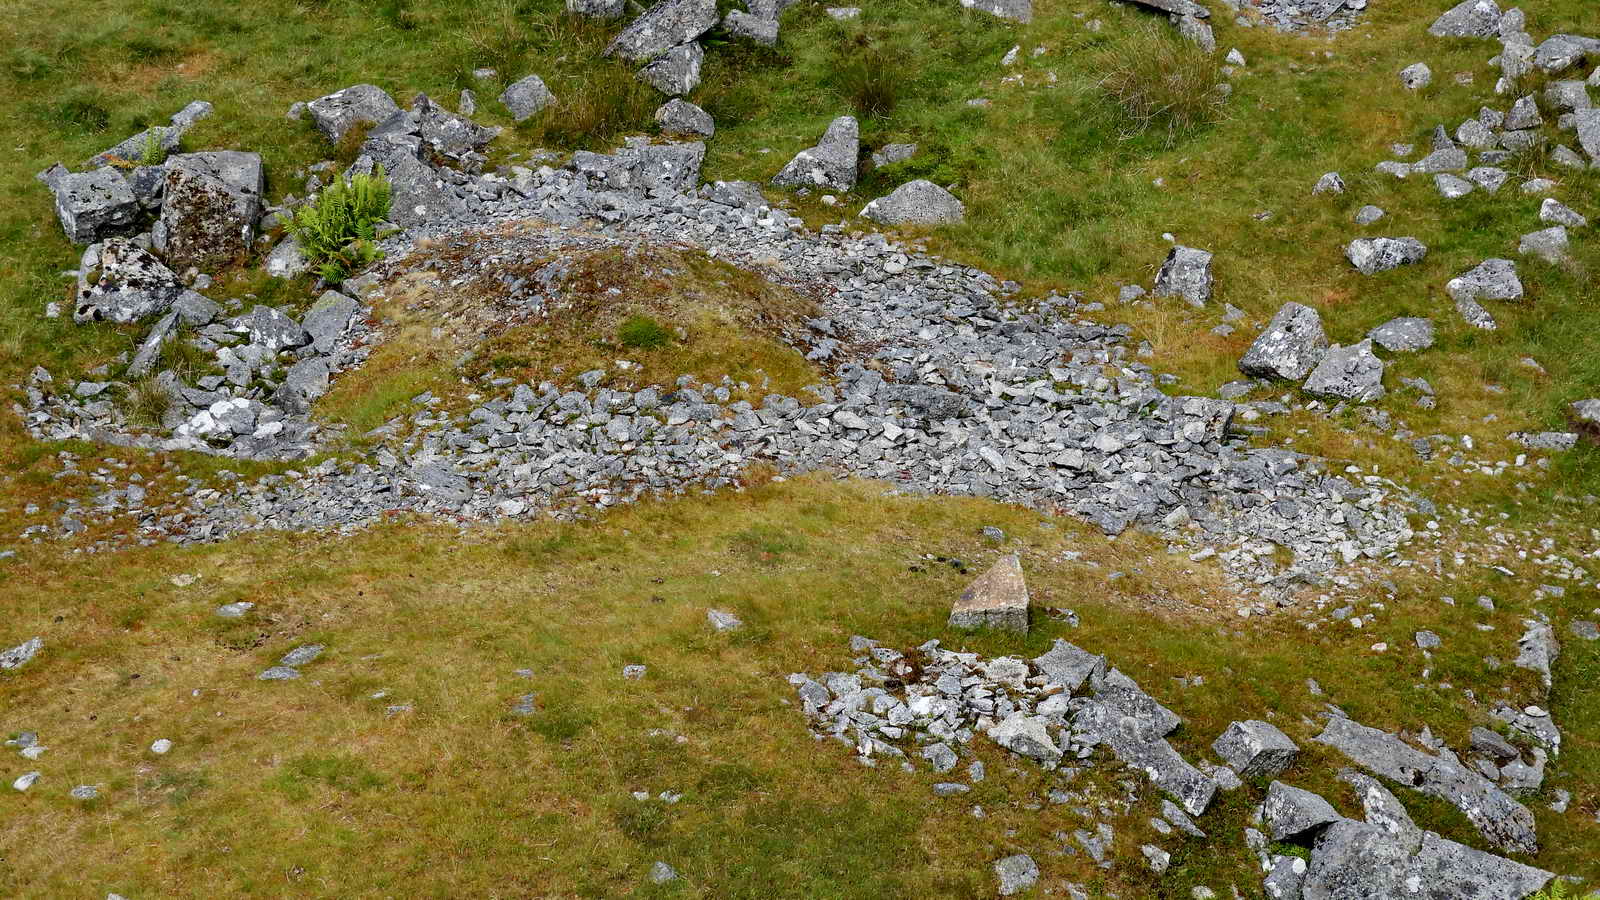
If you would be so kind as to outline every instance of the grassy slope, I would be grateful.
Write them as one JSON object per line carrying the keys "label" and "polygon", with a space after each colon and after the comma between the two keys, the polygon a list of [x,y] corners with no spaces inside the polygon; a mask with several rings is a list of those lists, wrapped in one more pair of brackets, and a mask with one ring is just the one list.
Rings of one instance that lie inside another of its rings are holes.
{"label": "grassy slope", "polygon": [[[1519,678],[1483,672],[1483,655],[1508,656],[1518,613],[1537,605],[1558,618],[1600,605],[1591,591],[1535,605],[1531,585],[1464,567],[1448,585],[1399,571],[1377,634],[1226,622],[1231,606],[1201,565],[1191,575],[1135,535],[1116,542],[981,502],[883,500],[875,488],[814,480],[612,514],[598,526],[525,525],[467,535],[402,524],[348,540],[282,537],[86,558],[42,544],[0,571],[12,638],[44,633],[52,648],[28,670],[0,678],[1,730],[38,729],[48,745],[40,788],[5,798],[0,886],[21,895],[61,894],[69,884],[137,896],[239,893],[329,896],[370,893],[605,896],[636,890],[651,859],[669,859],[686,877],[680,892],[708,896],[962,896],[989,890],[988,862],[1005,852],[1032,851],[1050,877],[1092,878],[1081,857],[1050,857],[1050,832],[1077,827],[1070,816],[1020,807],[1049,786],[1033,772],[992,778],[966,801],[933,801],[925,777],[862,769],[804,734],[782,675],[844,665],[851,632],[905,645],[942,635],[943,608],[962,578],[904,572],[920,551],[990,559],[973,530],[993,522],[1025,540],[1036,593],[1084,613],[1080,642],[1106,652],[1185,716],[1184,750],[1198,753],[1230,718],[1272,710],[1297,739],[1319,706],[1300,686],[1311,675],[1363,720],[1459,735],[1471,721],[1455,693],[1410,690],[1421,664],[1407,638],[1420,626],[1448,635],[1438,677],[1492,698]],[[1469,432],[1490,448],[1511,427],[1557,424],[1562,402],[1600,392],[1600,357],[1584,350],[1600,319],[1590,280],[1595,247],[1579,238],[1577,273],[1525,264],[1526,308],[1495,307],[1503,330],[1483,336],[1455,326],[1441,283],[1535,227],[1537,202],[1514,191],[1444,205],[1424,179],[1396,183],[1366,174],[1394,140],[1422,144],[1428,127],[1475,113],[1491,45],[1426,39],[1434,3],[1376,3],[1365,28],[1330,45],[1217,23],[1220,44],[1246,53],[1230,122],[1175,147],[1124,139],[1092,89],[1099,51],[1142,26],[1143,16],[1106,3],[1041,4],[1038,22],[1023,30],[933,2],[885,2],[844,28],[805,5],[789,13],[778,52],[713,47],[700,97],[718,119],[708,177],[766,177],[846,106],[837,48],[864,30],[885,46],[902,91],[891,116],[863,121],[868,140],[917,139],[926,154],[894,172],[867,176],[852,205],[917,174],[960,185],[971,224],[930,237],[934,248],[1042,289],[1079,288],[1104,301],[1121,281],[1149,281],[1168,232],[1218,252],[1219,296],[1261,321],[1288,298],[1318,304],[1335,339],[1349,341],[1393,313],[1435,314],[1442,345],[1395,368],[1432,379],[1444,398],[1433,415],[1390,401],[1418,432]],[[127,348],[138,335],[42,319],[75,259],[31,174],[58,158],[73,164],[197,97],[218,105],[189,145],[250,147],[266,153],[273,194],[297,189],[289,172],[328,153],[307,127],[281,119],[287,104],[360,80],[449,99],[478,64],[543,74],[583,127],[506,135],[499,153],[526,152],[536,138],[601,145],[609,138],[570,131],[645,128],[651,104],[592,58],[603,32],[558,21],[555,4],[315,3],[293,7],[19,0],[4,25],[0,237],[0,377],[11,384],[34,363],[86,369]],[[1486,503],[1571,550],[1589,523],[1549,496],[1597,490],[1597,453],[1572,453],[1520,495],[1500,480],[1423,467],[1339,423],[1297,419],[1300,445],[1435,481],[1440,497]],[[1554,816],[1538,804],[1548,866],[1593,877],[1600,742],[1595,648],[1568,641],[1552,706],[1570,741],[1559,765],[1585,814]],[[62,491],[90,491],[82,478],[54,479],[58,449],[157,467],[140,457],[30,444],[9,417],[0,428],[0,534],[46,520]],[[1253,329],[1222,340],[1205,335],[1217,311],[1125,310],[1194,391],[1222,382]],[[1123,883],[1124,896],[1186,895],[1188,884],[1252,883],[1237,835],[1249,803],[1241,796],[1207,820],[1218,846],[1184,845],[1166,884]],[[1391,211],[1371,233],[1416,234],[1435,250],[1425,264],[1369,280],[1350,273],[1339,253],[1353,208],[1368,201]],[[296,684],[262,685],[251,676],[297,642],[316,639],[333,649]],[[1530,8],[1535,32],[1600,29],[1600,11],[1575,0]],[[1020,65],[1030,79],[1055,70],[1055,87],[1001,86],[998,58],[1015,42],[1052,48]],[[735,608],[752,626],[732,639],[706,635],[704,608]],[[1422,97],[1403,96],[1392,73],[1421,58],[1438,74]],[[1501,601],[1497,632],[1477,633],[1463,604],[1481,592]],[[1342,797],[1328,778],[1337,761],[1314,751],[1293,780]],[[209,611],[241,598],[260,603],[258,619],[223,629]],[[1341,169],[1352,191],[1338,200],[1308,196],[1317,175]],[[1058,626],[1018,643],[976,638],[984,652],[1038,652]],[[1459,815],[1416,803],[1429,825],[1470,841]],[[79,808],[62,794],[79,781],[104,784],[104,800]],[[1594,182],[1569,177],[1558,195],[1585,213]],[[512,698],[532,689],[542,708],[527,721],[506,715]],[[628,791],[684,790],[679,805],[635,804]],[[1067,545],[1105,563],[1099,570],[1050,562]],[[1120,830],[1118,855],[1135,856],[1143,811]],[[653,668],[644,683],[622,683],[620,665],[638,660]],[[1207,685],[1180,691],[1168,678],[1203,673]],[[144,752],[160,736],[179,743],[166,758]],[[35,766],[3,755],[4,781]],[[652,727],[686,734],[684,745],[645,736]],[[1535,356],[1550,374],[1535,378],[1515,362]],[[167,580],[181,571],[205,576],[182,591]],[[817,223],[840,215],[813,204],[802,210]],[[1455,86],[1453,72],[1475,72],[1476,88]],[[1106,589],[1106,570],[1133,573]],[[387,719],[392,702],[417,708]]]}

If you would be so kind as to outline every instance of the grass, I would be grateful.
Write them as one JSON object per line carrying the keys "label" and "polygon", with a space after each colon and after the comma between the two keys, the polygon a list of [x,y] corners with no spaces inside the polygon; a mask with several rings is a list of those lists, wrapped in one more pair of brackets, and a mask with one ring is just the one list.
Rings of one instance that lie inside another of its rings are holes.
{"label": "grass", "polygon": [[[1136,533],[1110,541],[1070,523],[977,501],[912,499],[821,476],[612,512],[600,520],[468,530],[404,521],[350,537],[266,536],[203,547],[149,546],[109,556],[80,550],[139,536],[136,515],[98,523],[78,542],[5,540],[6,639],[46,635],[41,659],[0,679],[0,731],[38,730],[50,746],[40,787],[4,797],[0,893],[40,897],[90,889],[141,897],[238,894],[639,896],[975,896],[991,891],[993,858],[1030,851],[1047,875],[1130,896],[1177,897],[1258,877],[1238,835],[1262,786],[1228,796],[1202,823],[1219,841],[1171,843],[1173,870],[1156,880],[1135,856],[1154,806],[1149,797],[1118,825],[1116,875],[1050,853],[1067,814],[1026,808],[1055,783],[982,748],[992,776],[960,803],[932,799],[927,775],[865,769],[806,734],[783,675],[845,667],[852,632],[905,648],[937,635],[987,654],[1040,652],[1059,634],[1111,657],[1186,719],[1176,741],[1193,758],[1235,717],[1269,715],[1307,750],[1290,778],[1354,812],[1336,757],[1309,741],[1323,701],[1303,689],[1313,676],[1350,715],[1387,728],[1431,727],[1457,746],[1487,701],[1534,693],[1526,672],[1485,669],[1484,656],[1509,657],[1519,618],[1540,610],[1559,623],[1600,606],[1592,588],[1536,598],[1533,556],[1591,566],[1593,509],[1567,499],[1600,492],[1600,454],[1589,448],[1493,475],[1417,458],[1358,419],[1301,413],[1265,421],[1284,444],[1414,483],[1442,506],[1440,537],[1418,539],[1416,567],[1363,562],[1377,586],[1326,600],[1379,613],[1369,626],[1305,629],[1289,616],[1241,621],[1217,572]],[[1065,1],[1020,28],[941,0],[887,0],[842,23],[800,6],[786,14],[778,48],[714,45],[695,99],[718,119],[705,177],[766,179],[842,112],[859,114],[866,146],[915,141],[915,158],[863,176],[846,207],[920,176],[955,187],[968,221],[924,237],[929,249],[1023,282],[1025,297],[1066,289],[1109,303],[1122,283],[1149,283],[1173,236],[1216,253],[1217,302],[1202,311],[1163,301],[1112,307],[1101,318],[1129,322],[1184,391],[1203,393],[1236,376],[1232,362],[1284,300],[1313,304],[1342,344],[1395,314],[1433,315],[1440,343],[1392,367],[1438,388],[1439,408],[1422,411],[1400,390],[1378,405],[1417,433],[1473,437],[1476,459],[1513,459],[1509,430],[1561,426],[1567,402],[1600,393],[1598,246],[1575,234],[1573,267],[1522,264],[1527,301],[1492,305],[1501,329],[1477,333],[1454,320],[1442,283],[1535,227],[1538,199],[1507,189],[1444,204],[1425,179],[1394,180],[1370,172],[1394,142],[1425,144],[1429,129],[1474,115],[1485,91],[1487,44],[1422,36],[1439,3],[1373,3],[1359,28],[1333,42],[1216,21],[1219,44],[1249,59],[1221,108],[1197,90],[1161,98],[1167,72],[1214,84],[1209,67],[1129,5]],[[430,0],[312,0],[291,6],[16,0],[0,60],[3,206],[0,210],[0,385],[18,384],[40,363],[64,380],[122,357],[142,334],[42,317],[77,262],[32,174],[57,160],[73,166],[200,97],[218,109],[185,137],[189,149],[258,149],[266,158],[269,200],[299,189],[296,168],[353,153],[282,117],[289,104],[367,80],[402,96],[479,91],[482,122],[504,126],[491,166],[541,147],[602,149],[651,127],[656,98],[624,67],[595,59],[615,26],[574,21],[556,0],[453,4]],[[379,309],[390,340],[324,399],[320,412],[361,432],[383,423],[425,389],[451,399],[484,374],[536,381],[631,359],[639,385],[690,373],[790,393],[824,377],[774,338],[806,302],[713,261],[687,254],[639,261],[596,259],[576,314],[556,329],[499,332],[471,358],[438,310]],[[157,502],[291,468],[29,440],[15,416],[0,417],[0,534],[58,522],[63,500],[98,493],[97,470],[139,473]],[[1575,793],[1568,815],[1531,799],[1546,848],[1534,863],[1596,879],[1600,651],[1574,639],[1565,644],[1548,704],[1567,737],[1550,781]],[[1040,623],[1028,638],[946,635],[947,602],[971,578],[921,555],[963,558],[973,569],[1020,548],[1037,603],[1078,609],[1082,629]],[[1415,234],[1432,249],[1425,263],[1365,279],[1342,262],[1355,208],[1370,201],[1390,211],[1370,234]],[[491,95],[529,72],[550,84],[558,106],[515,128]],[[305,305],[308,286],[220,272],[213,298]],[[1580,0],[1553,0],[1536,11],[1536,34],[1600,30],[1600,8]],[[253,675],[311,636],[331,649],[295,683],[261,684]],[[1418,820],[1454,839],[1477,843],[1457,811],[1404,794]],[[1556,196],[1588,215],[1598,176],[1560,172]],[[1394,73],[1423,58],[1437,75],[1422,93],[1403,93]],[[713,605],[739,614],[747,630],[713,635],[703,617]],[[1347,194],[1310,198],[1310,186],[1325,170],[1343,172]],[[808,198],[793,205],[813,225],[838,222],[840,210]],[[658,889],[642,879],[653,860],[668,860],[684,879]],[[1427,663],[1408,641],[1424,627],[1448,637]],[[244,621],[218,623],[214,606],[246,599],[258,606]],[[1246,312],[1233,336],[1210,335],[1225,302]],[[80,807],[64,796],[75,783],[101,784],[101,799]],[[1496,598],[1495,632],[1478,631],[1477,595]],[[977,533],[998,524],[1013,540],[996,548]],[[643,681],[621,682],[621,665],[648,664]],[[0,778],[15,779],[26,761],[4,755]],[[178,742],[165,758],[145,752],[157,736]],[[538,699],[532,717],[509,712],[526,692]],[[631,795],[683,791],[676,805]],[[1109,769],[1089,787],[1117,792]]]}

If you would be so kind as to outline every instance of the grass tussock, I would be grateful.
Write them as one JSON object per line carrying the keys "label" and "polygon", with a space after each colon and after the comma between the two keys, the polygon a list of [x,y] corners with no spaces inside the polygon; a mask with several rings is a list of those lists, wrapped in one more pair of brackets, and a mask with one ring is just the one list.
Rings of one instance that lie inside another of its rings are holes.
{"label": "grass tussock", "polygon": [[1158,133],[1169,146],[1225,119],[1228,97],[1218,86],[1226,82],[1217,59],[1166,29],[1152,26],[1136,31],[1101,51],[1099,63],[1105,74],[1096,84],[1104,99],[1115,109],[1125,136]]}
{"label": "grass tussock", "polygon": [[857,116],[864,118],[887,119],[894,113],[909,85],[911,73],[907,61],[914,56],[897,41],[884,34],[864,32],[841,42],[835,50],[830,86],[837,95],[851,106]]}

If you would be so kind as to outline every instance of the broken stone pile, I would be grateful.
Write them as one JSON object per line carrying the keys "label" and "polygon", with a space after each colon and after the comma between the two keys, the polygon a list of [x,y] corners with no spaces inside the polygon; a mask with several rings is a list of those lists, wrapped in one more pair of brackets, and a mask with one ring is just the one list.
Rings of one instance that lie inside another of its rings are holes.
{"label": "broken stone pile", "polygon": [[[1203,816],[1217,791],[1239,790],[1243,778],[1279,778],[1297,762],[1299,747],[1267,721],[1235,721],[1211,746],[1224,765],[1188,762],[1166,739],[1180,724],[1179,717],[1104,659],[1062,640],[1034,660],[950,651],[934,640],[902,653],[860,636],[850,639],[857,671],[789,675],[816,738],[849,746],[866,766],[894,760],[907,770],[931,769],[936,797],[959,797],[986,774],[973,749],[983,739],[1055,773],[1066,783],[1102,763],[1101,747],[1130,769],[1141,771],[1165,798],[1151,829],[1168,838],[1206,835],[1190,816]],[[1265,896],[1283,899],[1316,898],[1422,897],[1431,900],[1521,900],[1550,882],[1554,874],[1453,841],[1414,825],[1400,800],[1372,776],[1347,768],[1339,776],[1355,788],[1363,819],[1346,818],[1320,795],[1274,780],[1242,839],[1260,858]],[[1333,715],[1319,741],[1336,748],[1381,777],[1458,804],[1497,849],[1535,852],[1532,817],[1523,806],[1448,760],[1448,750],[1431,757],[1394,736]],[[1108,867],[1114,832],[1077,790],[1054,789],[1049,796],[1086,821],[1075,838],[1096,863]],[[1039,875],[1031,856],[1017,853],[994,866],[1003,896],[1031,886]],[[1147,865],[1158,874],[1166,870],[1171,851],[1149,842],[1139,848]],[[1273,842],[1302,845],[1310,857],[1273,852]]]}

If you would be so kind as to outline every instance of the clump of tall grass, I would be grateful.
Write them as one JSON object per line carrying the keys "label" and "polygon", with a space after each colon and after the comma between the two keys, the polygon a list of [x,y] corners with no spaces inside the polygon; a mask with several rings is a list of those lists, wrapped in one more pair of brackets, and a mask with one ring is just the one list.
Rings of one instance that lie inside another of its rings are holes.
{"label": "clump of tall grass", "polygon": [[1146,28],[1104,50],[1098,65],[1104,73],[1096,86],[1121,119],[1123,136],[1132,137],[1154,132],[1170,145],[1226,118],[1228,94],[1220,64],[1216,58],[1166,29]]}

